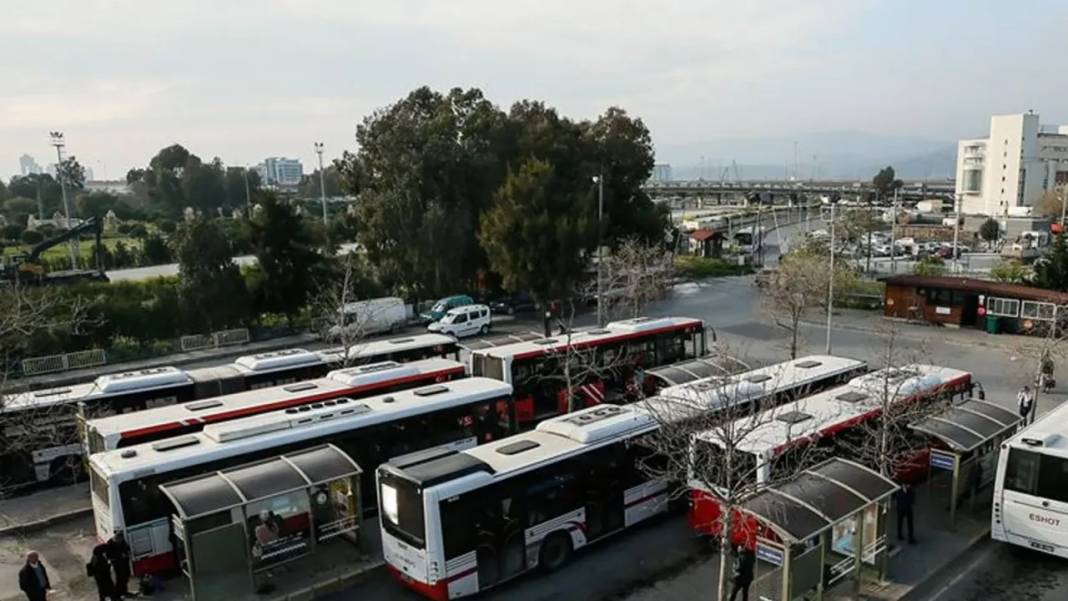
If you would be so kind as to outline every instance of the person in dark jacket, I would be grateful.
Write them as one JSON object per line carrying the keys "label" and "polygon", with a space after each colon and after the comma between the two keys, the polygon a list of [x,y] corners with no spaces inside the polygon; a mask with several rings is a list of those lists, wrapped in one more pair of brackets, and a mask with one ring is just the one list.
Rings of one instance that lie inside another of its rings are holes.
{"label": "person in dark jacket", "polygon": [[107,544],[103,543],[93,547],[92,556],[89,562],[86,566],[87,571],[87,575],[93,578],[96,584],[100,601],[116,601],[118,598],[115,594],[110,562],[107,556]]}
{"label": "person in dark jacket", "polygon": [[730,601],[735,601],[738,594],[740,591],[742,601],[748,601],[749,588],[754,578],[755,560],[755,556],[752,551],[740,545],[736,550],[733,568],[732,583],[732,588],[730,596]]}
{"label": "person in dark jacket", "polygon": [[44,565],[40,562],[38,552],[32,551],[27,554],[25,564],[18,573],[19,587],[26,595],[29,601],[45,601],[47,597],[47,592],[51,589],[48,575]]}
{"label": "person in dark jacket", "polygon": [[128,583],[131,573],[130,548],[124,537],[124,533],[119,531],[107,542],[107,556],[112,566],[114,577],[114,588],[115,594],[118,599],[129,596]]}
{"label": "person in dark jacket", "polygon": [[899,541],[903,539],[903,526],[907,519],[908,539],[909,544],[915,544],[916,540],[914,534],[914,511],[915,493],[911,484],[905,483],[895,494],[897,505],[897,535]]}

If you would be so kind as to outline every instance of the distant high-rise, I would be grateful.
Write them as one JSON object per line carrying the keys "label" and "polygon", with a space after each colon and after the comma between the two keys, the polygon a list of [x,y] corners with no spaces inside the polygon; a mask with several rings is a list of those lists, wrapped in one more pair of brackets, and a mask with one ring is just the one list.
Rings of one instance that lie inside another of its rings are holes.
{"label": "distant high-rise", "polygon": [[32,174],[38,174],[42,173],[42,168],[33,157],[27,154],[23,154],[19,159],[20,169],[20,173],[24,176]]}
{"label": "distant high-rise", "polygon": [[672,169],[670,164],[656,164],[653,169],[651,181],[658,182],[664,182],[671,181],[672,175]]}
{"label": "distant high-rise", "polygon": [[281,157],[268,157],[255,168],[265,183],[270,185],[289,186],[300,184],[303,176],[303,168],[301,162],[297,159],[292,159]]}

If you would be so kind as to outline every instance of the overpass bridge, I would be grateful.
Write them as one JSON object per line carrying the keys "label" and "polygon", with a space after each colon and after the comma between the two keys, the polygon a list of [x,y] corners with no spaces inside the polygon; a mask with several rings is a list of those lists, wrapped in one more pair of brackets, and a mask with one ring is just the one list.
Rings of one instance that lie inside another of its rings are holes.
{"label": "overpass bridge", "polygon": [[[713,201],[717,204],[729,203],[731,199],[748,198],[758,195],[762,201],[774,204],[779,203],[783,204],[798,200],[815,200],[815,196],[836,195],[843,199],[854,198],[866,198],[874,189],[870,182],[814,181],[807,182],[783,181],[734,182],[702,180],[679,180],[675,181],[647,182],[643,187],[650,196],[663,200],[697,198]],[[952,200],[954,193],[954,183],[941,182],[906,182],[899,191],[899,197],[903,202],[918,201],[927,198],[939,198]]]}

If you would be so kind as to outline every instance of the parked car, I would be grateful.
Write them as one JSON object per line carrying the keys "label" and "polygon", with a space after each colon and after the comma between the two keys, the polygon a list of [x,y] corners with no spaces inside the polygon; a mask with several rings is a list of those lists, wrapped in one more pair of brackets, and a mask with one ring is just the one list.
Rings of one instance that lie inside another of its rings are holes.
{"label": "parked car", "polygon": [[420,316],[423,321],[429,323],[435,322],[441,320],[449,310],[459,307],[474,304],[474,300],[469,295],[453,295],[438,300],[429,311],[425,312]]}
{"label": "parked car", "polygon": [[492,313],[512,315],[517,313],[537,311],[537,304],[528,293],[520,292],[513,295],[499,298],[489,301],[489,306]]}
{"label": "parked car", "polygon": [[407,322],[407,312],[403,299],[396,297],[383,297],[349,303],[338,309],[342,316],[342,326],[335,325],[328,330],[327,337],[334,339],[339,338],[343,333],[350,334],[356,334],[361,336],[385,332],[395,332],[401,329]]}
{"label": "parked car", "polygon": [[492,318],[490,308],[486,305],[477,305],[474,304],[451,309],[440,320],[430,323],[427,328],[430,332],[445,334],[459,338],[471,335],[488,333],[492,326]]}

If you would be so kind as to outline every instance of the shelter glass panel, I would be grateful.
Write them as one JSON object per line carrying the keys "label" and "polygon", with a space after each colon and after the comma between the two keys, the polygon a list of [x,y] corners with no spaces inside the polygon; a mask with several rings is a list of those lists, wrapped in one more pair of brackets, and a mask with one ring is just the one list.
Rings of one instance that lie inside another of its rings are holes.
{"label": "shelter glass panel", "polygon": [[308,494],[305,489],[298,490],[248,504],[246,508],[246,530],[249,534],[249,546],[254,570],[261,569],[297,558],[310,551],[311,519]]}

